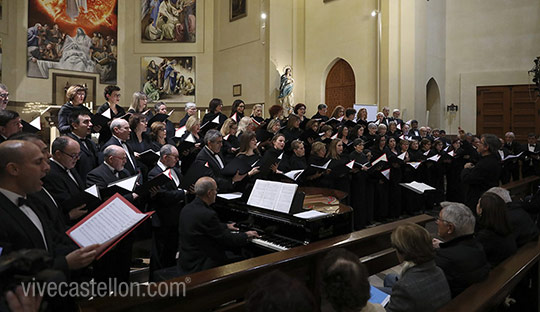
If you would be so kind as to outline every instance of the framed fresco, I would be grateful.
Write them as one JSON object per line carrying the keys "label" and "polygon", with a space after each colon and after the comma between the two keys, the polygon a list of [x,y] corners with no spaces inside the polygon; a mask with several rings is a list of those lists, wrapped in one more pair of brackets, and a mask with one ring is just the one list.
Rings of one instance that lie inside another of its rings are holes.
{"label": "framed fresco", "polygon": [[143,92],[147,94],[148,98],[153,101],[162,101],[172,103],[176,103],[195,102],[195,89],[196,85],[195,74],[195,57],[178,57],[142,57],[141,62],[141,66],[142,88]]}
{"label": "framed fresco", "polygon": [[246,0],[229,0],[230,21],[231,22],[244,17],[247,16],[247,7]]}
{"label": "framed fresco", "polygon": [[141,0],[141,39],[143,43],[168,42],[179,42],[194,43],[196,40],[196,0]]}
{"label": "framed fresco", "polygon": [[27,76],[37,78],[49,78],[49,69],[57,69],[100,74],[100,83],[116,84],[117,76],[117,0],[99,1],[77,0],[54,1],[46,0],[28,0],[28,7],[33,9],[28,11],[27,50]]}
{"label": "framed fresco", "polygon": [[92,111],[95,104],[96,96],[96,77],[90,76],[79,75],[75,75],[60,73],[53,73],[53,88],[52,92],[53,98],[53,103],[57,105],[64,105],[67,101],[66,92],[69,87],[76,84],[80,84],[87,87],[87,96],[84,105],[88,107]]}

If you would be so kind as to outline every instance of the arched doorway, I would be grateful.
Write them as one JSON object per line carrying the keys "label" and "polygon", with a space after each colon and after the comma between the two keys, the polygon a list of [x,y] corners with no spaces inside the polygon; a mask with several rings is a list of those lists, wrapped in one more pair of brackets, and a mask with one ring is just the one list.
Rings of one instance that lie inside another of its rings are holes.
{"label": "arched doorway", "polygon": [[440,94],[439,87],[437,83],[433,77],[428,82],[426,86],[426,110],[429,111],[429,120],[427,120],[427,124],[431,127],[438,128],[440,127],[440,119],[441,111]]}
{"label": "arched doorway", "polygon": [[355,76],[352,68],[344,59],[339,59],[333,66],[328,73],[325,86],[325,102],[328,106],[329,115],[336,105],[341,105],[345,107],[352,107],[355,102]]}

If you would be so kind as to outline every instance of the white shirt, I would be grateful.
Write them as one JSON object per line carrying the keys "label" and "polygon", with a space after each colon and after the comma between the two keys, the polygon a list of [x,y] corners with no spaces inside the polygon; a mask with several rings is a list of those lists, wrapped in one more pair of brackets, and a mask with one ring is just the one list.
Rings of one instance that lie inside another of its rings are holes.
{"label": "white shirt", "polygon": [[60,166],[64,171],[65,169],[68,175],[74,182],[77,186],[81,187],[73,175],[70,170],[66,169],[62,164],[53,158],[50,158],[50,160],[54,162]]}
{"label": "white shirt", "polygon": [[214,153],[211,149],[206,146],[204,147],[208,149],[208,150],[214,157],[218,163],[220,167],[220,169],[223,169],[224,168],[224,164],[221,159],[218,153]]}
{"label": "white shirt", "polygon": [[134,159],[133,161],[132,159],[129,150],[125,142],[116,136],[114,135],[112,136],[115,138],[121,143],[122,147],[124,150],[128,159],[133,167],[134,168],[138,168],[135,165]]}
{"label": "white shirt", "polygon": [[[179,178],[176,173],[173,169],[172,170],[171,168],[169,177],[173,180],[177,188],[180,186],[180,182]],[[162,171],[166,171],[168,168],[159,160],[157,164],[162,170]]]}
{"label": "white shirt", "polygon": [[48,248],[42,224],[40,219],[32,209],[26,205],[18,206],[18,199],[22,197],[26,199],[26,197],[7,190],[0,187],[0,192],[5,196],[16,206],[24,213],[35,226],[41,234],[45,248],[48,250]]}

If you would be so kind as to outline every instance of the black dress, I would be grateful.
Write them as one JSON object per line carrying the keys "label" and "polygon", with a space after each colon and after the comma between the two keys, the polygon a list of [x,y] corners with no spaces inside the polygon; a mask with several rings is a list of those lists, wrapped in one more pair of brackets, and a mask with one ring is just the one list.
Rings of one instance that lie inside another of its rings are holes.
{"label": "black dress", "polygon": [[[98,142],[100,145],[108,141],[112,135],[110,129],[107,125],[106,127],[102,127],[102,128],[99,133],[100,133]],[[116,105],[117,113],[115,114],[111,109],[111,120],[118,118],[126,114],[125,109],[118,105]],[[110,108],[110,103],[106,102],[99,107],[96,113],[97,114],[101,114],[105,112],[106,110]]]}

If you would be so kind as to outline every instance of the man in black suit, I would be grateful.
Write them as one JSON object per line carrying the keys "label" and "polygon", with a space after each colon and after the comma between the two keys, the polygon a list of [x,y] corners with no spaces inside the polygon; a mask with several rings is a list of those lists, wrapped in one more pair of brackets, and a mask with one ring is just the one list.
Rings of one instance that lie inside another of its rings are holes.
{"label": "man in black suit", "polygon": [[389,117],[388,120],[391,121],[395,121],[398,126],[399,124],[399,128],[403,127],[404,122],[403,121],[400,117],[401,112],[400,111],[399,109],[394,109],[392,113],[392,117]]}
{"label": "man in black suit", "polygon": [[74,139],[79,144],[81,152],[80,157],[75,165],[75,169],[79,174],[83,182],[86,180],[86,176],[90,171],[98,166],[98,155],[97,157],[98,150],[97,145],[88,137],[91,133],[93,125],[91,121],[91,117],[85,113],[76,113],[70,117],[70,122],[72,131],[66,135]]}
{"label": "man in black suit", "polygon": [[87,211],[84,204],[77,207],[69,207],[67,201],[72,199],[85,189],[84,181],[80,177],[78,173],[74,168],[80,155],[80,146],[75,140],[67,136],[61,136],[53,140],[52,147],[51,170],[43,180],[44,186],[52,196],[56,202],[62,209],[68,220],[76,220],[85,215]]}
{"label": "man in black suit", "polygon": [[311,117],[311,119],[321,119],[321,122],[325,122],[329,120],[329,118],[330,117],[326,116],[328,108],[329,107],[325,104],[319,104],[317,108],[318,110],[318,112],[316,114]]}
{"label": "man in black suit", "polygon": [[207,132],[204,138],[205,146],[197,155],[196,160],[206,164],[212,170],[213,174],[212,178],[216,181],[219,186],[219,189],[224,192],[231,191],[234,189],[233,184],[242,180],[247,174],[240,175],[238,172],[231,178],[224,177],[221,173],[222,170],[226,164],[224,158],[220,153],[223,143],[223,139],[221,133],[213,128]]}
{"label": "man in black suit", "polygon": [[131,176],[140,173],[136,163],[135,156],[133,151],[126,142],[130,136],[131,130],[128,122],[122,118],[118,118],[113,120],[110,125],[112,136],[101,148],[102,153],[107,147],[111,145],[115,145],[121,147],[126,152],[127,160],[125,167]]}
{"label": "man in black suit", "polygon": [[526,177],[534,175],[540,175],[540,145],[537,140],[536,136],[533,132],[528,134],[527,143],[521,149],[525,155],[522,167],[522,176]]}
{"label": "man in black suit", "polygon": [[[165,121],[166,139],[168,140],[172,139],[175,135],[175,129],[174,125],[170,120],[166,119]],[[162,102],[157,102],[154,106],[155,114],[163,114],[168,115],[166,103]],[[148,125],[149,130],[151,125]]]}
{"label": "man in black suit", "polygon": [[231,224],[227,224],[221,223],[215,211],[210,207],[215,201],[217,193],[217,184],[211,177],[203,177],[196,181],[194,189],[197,197],[190,203],[183,208],[180,214],[179,227],[179,250],[180,254],[179,265],[181,270],[186,274],[200,271],[229,263],[234,260],[226,253],[227,248],[232,248],[244,246],[248,243],[250,238],[259,237],[256,231],[248,231],[244,233],[233,233],[232,230],[239,230]]}
{"label": "man in black suit", "polygon": [[152,280],[152,275],[155,270],[174,266],[176,262],[176,249],[178,245],[178,223],[180,211],[184,204],[185,196],[184,190],[180,188],[182,177],[180,169],[176,167],[179,159],[179,155],[177,149],[173,145],[167,144],[160,149],[160,159],[157,164],[149,173],[149,181],[170,169],[167,176],[171,179],[168,182],[160,186],[159,190],[149,203],[151,209],[157,212],[152,217],[153,236],[152,241],[152,253],[150,263],[150,279]]}
{"label": "man in black suit", "polygon": [[35,206],[35,204],[27,198],[27,194],[39,192],[43,186],[41,180],[49,169],[49,165],[46,158],[37,146],[30,142],[15,140],[10,140],[0,144],[0,246],[3,250],[2,254],[7,254],[12,251],[23,249],[46,249],[54,258],[54,267],[65,272],[82,268],[90,264],[95,258],[98,245],[93,245],[75,250],[66,246],[57,244],[62,239],[58,239],[46,219]]}
{"label": "man in black suit", "polygon": [[[109,278],[116,278],[116,282],[128,282],[129,280],[133,239],[133,235],[129,235],[121,241],[111,250],[101,258],[94,263],[94,277],[96,281],[108,281]],[[88,186],[96,185],[100,188],[105,188],[111,183],[130,176],[129,172],[123,168],[128,160],[122,147],[111,145],[104,149],[104,163],[88,173],[86,182]],[[138,198],[138,194],[133,193],[123,196],[131,202]]]}
{"label": "man in black suit", "polygon": [[[518,155],[522,150],[522,146],[515,139],[515,134],[512,132],[506,132],[505,135],[505,142],[504,146],[511,152],[511,155]],[[519,180],[519,167],[518,158],[514,159],[506,162],[504,170],[511,175],[513,181]]]}
{"label": "man in black suit", "polygon": [[21,122],[21,118],[17,112],[9,110],[0,110],[0,143],[6,141],[8,137],[12,135],[22,131],[23,126]]}

